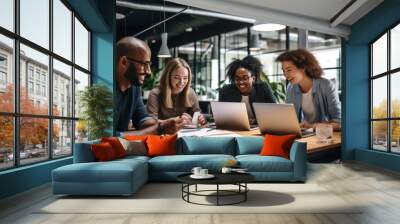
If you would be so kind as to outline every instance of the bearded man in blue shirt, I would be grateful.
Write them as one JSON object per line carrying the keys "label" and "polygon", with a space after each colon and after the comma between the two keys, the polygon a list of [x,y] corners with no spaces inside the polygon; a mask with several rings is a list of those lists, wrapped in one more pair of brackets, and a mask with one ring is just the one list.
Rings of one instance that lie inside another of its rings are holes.
{"label": "bearded man in blue shirt", "polygon": [[[157,134],[172,134],[177,132],[184,124],[184,120],[181,118],[171,118],[163,121],[159,121],[148,115],[142,100],[140,86],[144,84],[145,77],[151,74],[150,66],[151,64],[151,51],[147,44],[143,41],[133,37],[125,37],[117,42],[117,74],[116,105],[116,130],[123,135],[130,134],[134,135]],[[130,129],[129,126],[131,120],[134,129]]]}

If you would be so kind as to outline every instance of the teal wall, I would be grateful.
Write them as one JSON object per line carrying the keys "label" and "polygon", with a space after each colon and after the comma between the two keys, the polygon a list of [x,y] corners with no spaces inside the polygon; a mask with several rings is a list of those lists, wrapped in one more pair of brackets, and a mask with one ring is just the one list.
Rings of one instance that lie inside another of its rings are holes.
{"label": "teal wall", "polygon": [[[115,0],[108,1],[102,0],[66,0],[79,15],[92,32],[91,44],[92,44],[91,58],[92,64],[91,68],[93,74],[92,79],[93,83],[103,83],[113,89],[114,81],[114,65],[115,19]],[[62,166],[72,163],[72,157],[26,166],[10,170],[0,172],[0,199],[16,194],[47,183],[51,181],[51,171],[56,168]]]}
{"label": "teal wall", "polygon": [[351,27],[351,35],[344,45],[343,63],[344,73],[343,84],[344,88],[343,99],[344,114],[343,121],[343,133],[342,156],[344,160],[355,160],[393,170],[400,170],[400,157],[395,155],[369,150],[369,127],[369,107],[370,103],[369,92],[369,44],[387,29],[400,21],[400,0],[386,0]]}
{"label": "teal wall", "polygon": [[10,170],[0,172],[0,199],[16,194],[47,183],[51,180],[51,171],[56,168],[62,166],[67,165],[72,163],[72,157],[57,160],[49,161],[43,163],[26,166]]}

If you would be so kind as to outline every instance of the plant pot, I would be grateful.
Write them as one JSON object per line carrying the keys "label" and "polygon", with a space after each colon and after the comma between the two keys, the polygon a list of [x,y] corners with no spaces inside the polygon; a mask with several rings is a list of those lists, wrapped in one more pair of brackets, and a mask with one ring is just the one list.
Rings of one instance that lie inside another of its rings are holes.
{"label": "plant pot", "polygon": [[198,96],[199,100],[205,101],[206,99],[207,101],[207,95],[200,95]]}
{"label": "plant pot", "polygon": [[148,99],[150,92],[150,90],[144,90],[143,93],[143,99]]}

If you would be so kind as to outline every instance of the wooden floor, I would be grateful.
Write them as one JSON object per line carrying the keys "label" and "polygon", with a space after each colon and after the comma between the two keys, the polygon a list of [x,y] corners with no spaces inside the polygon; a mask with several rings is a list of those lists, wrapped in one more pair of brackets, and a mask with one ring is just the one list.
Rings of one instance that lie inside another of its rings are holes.
{"label": "wooden floor", "polygon": [[346,201],[362,201],[368,205],[360,213],[354,214],[247,214],[135,214],[36,214],[32,212],[54,199],[48,185],[27,192],[0,202],[0,223],[23,223],[36,224],[65,223],[82,223],[87,224],[91,223],[118,224],[158,224],[187,224],[212,224],[227,223],[231,224],[276,223],[302,223],[306,224],[319,223],[363,223],[396,224],[400,223],[400,174],[390,172],[356,163],[340,164],[309,164],[308,182],[316,183],[335,193]]}

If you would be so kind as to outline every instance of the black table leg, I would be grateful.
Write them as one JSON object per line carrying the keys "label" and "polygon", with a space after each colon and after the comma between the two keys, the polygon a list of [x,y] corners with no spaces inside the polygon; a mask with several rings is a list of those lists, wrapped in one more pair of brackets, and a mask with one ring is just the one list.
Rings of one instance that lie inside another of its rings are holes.
{"label": "black table leg", "polygon": [[247,185],[247,181],[245,184],[245,200],[243,201],[247,201],[247,191],[248,193]]}
{"label": "black table leg", "polygon": [[219,206],[219,184],[217,184],[217,206]]}

